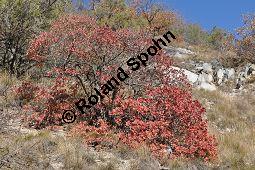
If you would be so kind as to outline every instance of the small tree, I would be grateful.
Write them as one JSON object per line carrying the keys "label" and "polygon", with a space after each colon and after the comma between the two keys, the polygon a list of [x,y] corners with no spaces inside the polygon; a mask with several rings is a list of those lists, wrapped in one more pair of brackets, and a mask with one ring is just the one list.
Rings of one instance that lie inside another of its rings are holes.
{"label": "small tree", "polygon": [[185,39],[185,41],[191,44],[196,45],[207,44],[208,33],[202,30],[202,29],[199,25],[195,24],[188,24],[185,29],[184,35]]}
{"label": "small tree", "polygon": [[101,25],[105,25],[109,26],[114,29],[129,28],[134,28],[139,29],[142,27],[146,26],[146,21],[144,20],[135,13],[134,9],[130,8],[126,3],[125,0],[103,0],[101,1],[92,1],[90,2],[91,6],[91,8],[90,12],[96,19]]}
{"label": "small tree", "polygon": [[29,69],[33,67],[35,63],[30,60],[26,59],[26,52],[29,41],[37,35],[43,30],[48,27],[50,22],[54,19],[61,13],[67,5],[68,1],[36,0],[5,0],[0,2],[0,66],[0,70],[7,70],[9,73],[18,77],[22,75]]}
{"label": "small tree", "polygon": [[244,22],[244,26],[239,29],[238,30],[238,34],[240,37],[240,39],[236,40],[236,48],[237,54],[239,57],[239,62],[242,63],[246,62],[255,63],[255,23],[255,14],[251,14],[249,15],[245,15],[243,20]]}
{"label": "small tree", "polygon": [[215,27],[214,27],[211,31],[209,35],[208,36],[208,40],[207,40],[210,46],[213,48],[217,50],[221,50],[221,52],[224,48],[224,43],[226,40],[228,36],[228,34],[222,29]]}
{"label": "small tree", "polygon": [[[94,19],[84,15],[69,15],[59,19],[54,23],[49,31],[42,34],[32,42],[28,52],[29,57],[38,62],[45,68],[45,72],[54,80],[51,86],[37,89],[37,94],[32,102],[27,106],[34,111],[31,118],[34,127],[41,128],[56,125],[62,125],[61,117],[64,110],[72,109],[74,103],[80,98],[88,98],[93,92],[93,87],[101,87],[106,80],[112,75],[116,74],[116,69],[123,66],[130,78],[115,88],[102,100],[95,106],[90,109],[85,110],[83,114],[80,114],[76,124],[74,126],[72,132],[83,136],[86,144],[101,145],[106,142],[112,145],[116,144],[120,141],[134,148],[138,147],[143,143],[147,144],[155,155],[162,156],[166,148],[170,146],[173,150],[173,157],[177,156],[181,156],[189,158],[201,158],[205,160],[216,158],[215,139],[207,133],[207,122],[201,118],[205,111],[198,101],[193,100],[190,87],[185,77],[181,72],[171,69],[172,60],[160,51],[145,64],[140,63],[140,67],[139,71],[132,72],[125,67],[126,62],[132,54],[137,55],[142,52],[152,43],[149,39],[150,35],[143,32],[138,32],[124,29],[116,30],[112,30],[111,28],[98,25]],[[133,95],[126,95],[125,91],[133,91]]]}
{"label": "small tree", "polygon": [[129,2],[131,7],[134,8],[138,16],[139,16],[144,20],[146,21],[146,25],[153,34],[155,36],[163,34],[171,27],[175,26],[181,23],[181,19],[177,15],[177,14],[172,11],[168,11],[164,10],[164,8],[162,4],[155,3],[157,2],[153,0],[130,0]]}

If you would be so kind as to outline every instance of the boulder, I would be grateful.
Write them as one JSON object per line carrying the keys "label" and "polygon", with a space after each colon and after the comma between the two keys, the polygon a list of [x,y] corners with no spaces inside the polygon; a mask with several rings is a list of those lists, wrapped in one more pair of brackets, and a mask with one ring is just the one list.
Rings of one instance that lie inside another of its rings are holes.
{"label": "boulder", "polygon": [[252,75],[255,75],[255,65],[253,64],[248,63],[240,72],[238,75],[236,82],[236,89],[240,89],[243,85],[246,79]]}
{"label": "boulder", "polygon": [[187,58],[187,55],[185,54],[181,54],[180,52],[176,52],[174,56],[176,58],[181,58],[179,59]]}
{"label": "boulder", "polygon": [[246,67],[248,67],[247,75],[255,75],[255,64],[250,64]]}
{"label": "boulder", "polygon": [[189,82],[193,84],[197,81],[198,77],[198,75],[192,72],[185,69],[180,69],[182,68],[172,66],[171,68],[176,70],[181,71],[185,74],[183,75],[186,75],[188,80],[189,80]]}
{"label": "boulder", "polygon": [[198,78],[198,75],[190,71],[184,69],[184,74],[188,77],[186,78],[190,81],[189,82],[193,83],[192,84],[196,82]]}
{"label": "boulder", "polygon": [[247,78],[249,75],[255,74],[255,65],[253,64],[248,63],[239,74],[239,77]]}
{"label": "boulder", "polygon": [[189,79],[189,82],[195,86],[195,87],[211,91],[216,90],[216,86],[212,83],[213,81],[213,76],[210,74],[204,73],[204,72],[198,75],[190,71],[185,69],[180,69],[182,68],[172,66],[171,68],[178,71],[182,71],[185,76],[186,74],[188,81]]}
{"label": "boulder", "polygon": [[181,48],[177,48],[170,46],[166,47],[163,47],[166,53],[167,54],[171,56],[173,56],[177,58],[185,58],[189,56],[190,55],[194,55],[195,53],[187,49]]}
{"label": "boulder", "polygon": [[221,85],[223,81],[225,73],[226,72],[225,69],[221,68],[223,69],[219,69],[216,74],[216,81],[218,85]]}
{"label": "boulder", "polygon": [[218,70],[214,72],[214,80],[217,85],[221,85],[230,79],[233,79],[235,76],[235,70],[233,68],[229,68],[225,69],[226,68],[222,68],[218,69]]}
{"label": "boulder", "polygon": [[196,88],[203,89],[207,90],[212,91],[216,90],[216,86],[212,83],[213,81],[213,76],[211,74],[203,73],[205,72],[201,73],[198,77],[197,82],[194,84],[198,87]]}
{"label": "boulder", "polygon": [[215,91],[217,89],[215,85],[212,83],[202,82],[201,84],[197,86],[197,88],[206,90],[211,91]]}
{"label": "boulder", "polygon": [[195,53],[190,50],[182,48],[177,48],[176,50],[180,53],[190,55],[194,55]]}
{"label": "boulder", "polygon": [[199,75],[197,81],[200,82],[207,82],[209,83],[213,82],[213,76],[210,74],[204,73],[204,72],[200,74]]}
{"label": "boulder", "polygon": [[224,67],[222,65],[217,59],[213,59],[211,63],[213,71],[214,70],[218,70]]}
{"label": "boulder", "polygon": [[213,72],[212,65],[209,63],[204,63],[202,67],[203,68],[203,72],[207,73],[208,74],[212,74]]}
{"label": "boulder", "polygon": [[197,71],[195,72],[202,73],[203,69],[203,66],[196,66],[195,70]]}
{"label": "boulder", "polygon": [[233,68],[230,68],[226,69],[227,80],[228,79],[233,79],[235,76],[235,69]]}
{"label": "boulder", "polygon": [[213,75],[211,74],[206,74],[204,75],[206,82],[212,83],[213,81]]}

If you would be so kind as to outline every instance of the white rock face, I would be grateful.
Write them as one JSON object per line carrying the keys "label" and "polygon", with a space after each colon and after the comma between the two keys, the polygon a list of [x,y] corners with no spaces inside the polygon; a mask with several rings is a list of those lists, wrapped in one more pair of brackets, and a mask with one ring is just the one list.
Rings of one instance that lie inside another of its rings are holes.
{"label": "white rock face", "polygon": [[198,79],[198,75],[192,72],[185,69],[183,69],[176,67],[172,66],[171,68],[176,70],[179,71],[183,71],[183,73],[187,76],[187,80],[188,79],[190,83],[194,84],[197,80]]}
{"label": "white rock face", "polygon": [[179,53],[180,52],[175,52],[177,53],[173,56],[176,58],[186,58],[187,56],[187,55]]}
{"label": "white rock face", "polygon": [[[198,61],[183,61],[183,63],[180,63],[185,67],[189,69],[189,70],[184,69],[176,67],[171,67],[176,70],[180,70],[181,71],[186,75],[188,80],[192,84],[196,87],[201,88],[208,90],[216,90],[216,86],[220,86],[225,84],[227,81],[236,79],[237,80],[236,84],[238,88],[242,86],[247,78],[251,77],[251,75],[255,75],[255,64],[247,64],[239,74],[238,73],[234,68],[224,68],[224,66],[216,59],[213,60],[207,63],[205,63],[202,61],[196,62]],[[195,54],[195,53],[189,50],[183,48],[167,47],[165,49],[169,55],[179,58],[185,58],[186,56]]]}
{"label": "white rock face", "polygon": [[195,83],[197,81],[198,77],[198,75],[190,71],[186,70],[184,70],[184,74],[186,75],[188,80],[192,83]]}
{"label": "white rock face", "polygon": [[236,82],[236,88],[239,89],[244,85],[244,83],[248,77],[249,78],[251,75],[255,75],[255,65],[253,64],[248,63],[238,75]]}
{"label": "white rock face", "polygon": [[182,48],[177,48],[178,52],[182,53],[183,54],[194,55],[195,53],[190,50]]}
{"label": "white rock face", "polygon": [[235,70],[232,68],[222,68],[218,69],[215,75],[216,77],[215,76],[215,80],[217,84],[217,85],[221,85],[230,79],[234,79],[235,77]]}
{"label": "white rock face", "polygon": [[204,73],[201,73],[198,77],[198,79],[196,83],[195,83],[197,86],[197,88],[202,89],[203,89],[207,90],[212,91],[216,90],[216,86],[212,83],[213,81],[213,76],[211,74],[207,74],[203,72]]}
{"label": "white rock face", "polygon": [[207,74],[203,72],[204,73],[201,73],[198,77],[198,82],[206,82],[210,83],[214,80],[213,79],[212,75],[208,74]]}
{"label": "white rock face", "polygon": [[216,90],[216,86],[212,83],[210,83],[214,80],[213,79],[212,75],[204,73],[203,73],[199,75],[196,74],[192,72],[185,69],[183,69],[176,67],[173,66],[170,68],[174,69],[178,71],[182,71],[187,77],[187,78],[191,84],[195,85],[198,89],[199,88],[211,91]]}
{"label": "white rock face", "polygon": [[239,73],[239,78],[241,76],[245,78],[246,78],[250,75],[255,74],[255,65],[253,64],[248,63],[243,70]]}
{"label": "white rock face", "polygon": [[216,74],[217,74],[217,84],[220,85],[223,81],[224,76],[225,72],[225,70],[223,69],[219,69]]}
{"label": "white rock face", "polygon": [[205,76],[206,82],[211,82],[209,83],[213,82],[213,75],[211,74],[206,74]]}
{"label": "white rock face", "polygon": [[164,47],[165,50],[167,54],[171,55],[172,57],[172,55],[176,58],[185,58],[189,56],[190,55],[194,55],[195,53],[190,50],[182,48],[177,48],[170,46],[166,47]]}
{"label": "white rock face", "polygon": [[203,67],[202,66],[198,66],[194,69],[198,72],[199,72],[203,70]]}
{"label": "white rock face", "polygon": [[215,85],[211,83],[211,84],[206,82],[202,82],[201,84],[197,86],[199,89],[205,89],[203,90],[213,91],[217,90],[217,89]]}
{"label": "white rock face", "polygon": [[233,68],[228,68],[230,69],[226,69],[228,79],[233,79],[235,76],[235,69]]}
{"label": "white rock face", "polygon": [[203,68],[203,72],[210,74],[214,73],[213,72],[212,65],[208,63],[204,63],[202,67]]}
{"label": "white rock face", "polygon": [[250,67],[251,74],[254,75],[255,75],[255,64],[252,64]]}

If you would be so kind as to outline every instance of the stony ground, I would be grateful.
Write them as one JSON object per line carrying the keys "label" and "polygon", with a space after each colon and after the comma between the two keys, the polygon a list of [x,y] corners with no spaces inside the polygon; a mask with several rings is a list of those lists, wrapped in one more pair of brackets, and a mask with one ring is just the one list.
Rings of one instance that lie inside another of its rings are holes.
{"label": "stony ground", "polygon": [[[56,131],[30,129],[24,126],[21,121],[20,115],[24,114],[19,103],[15,100],[8,87],[20,83],[15,80],[10,79],[1,75],[0,100],[0,169],[82,169],[89,170],[96,169],[143,170],[176,169],[255,169],[255,103],[255,99],[254,95],[255,91],[255,69],[254,65],[248,64],[238,69],[225,68],[216,62],[196,61],[191,61],[184,56],[189,57],[196,54],[181,48],[177,49],[170,49],[171,53],[176,53],[173,55],[179,59],[174,67],[181,70],[185,69],[185,73],[190,80],[194,87],[193,94],[205,107],[207,111],[205,117],[209,123],[209,131],[216,136],[218,143],[219,157],[217,161],[206,164],[196,161],[191,163],[181,159],[175,160],[167,160],[163,159],[159,161],[153,158],[148,150],[144,147],[135,151],[129,149],[124,146],[109,150],[97,150],[83,146],[82,139],[69,137],[65,129]],[[236,88],[239,83],[240,87]]]}

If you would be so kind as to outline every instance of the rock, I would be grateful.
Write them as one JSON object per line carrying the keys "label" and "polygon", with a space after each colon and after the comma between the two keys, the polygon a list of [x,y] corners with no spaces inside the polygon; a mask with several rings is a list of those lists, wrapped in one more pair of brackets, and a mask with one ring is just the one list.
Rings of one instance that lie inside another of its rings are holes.
{"label": "rock", "polygon": [[171,55],[176,54],[176,49],[173,47],[169,46],[167,47],[163,47],[163,48],[167,54]]}
{"label": "rock", "polygon": [[213,79],[212,75],[211,74],[207,74],[203,72],[204,73],[201,73],[198,77],[198,79],[196,83],[195,83],[197,87],[197,88],[202,89],[203,89],[207,90],[212,91],[216,90],[216,86],[212,83]]}
{"label": "rock", "polygon": [[215,91],[217,89],[215,85],[211,83],[203,82],[201,84],[197,86],[197,88],[206,90],[211,91]]}
{"label": "rock", "polygon": [[166,150],[166,151],[168,154],[172,154],[173,152],[172,148],[170,147],[172,146],[168,146]]}
{"label": "rock", "polygon": [[187,55],[179,53],[180,52],[175,52],[177,53],[173,56],[176,58],[181,58],[179,59],[187,58]]}
{"label": "rock", "polygon": [[250,72],[249,73],[250,68],[249,65],[245,65],[247,66],[244,68],[242,76],[245,78],[247,78],[247,76],[248,76]]}
{"label": "rock", "polygon": [[172,66],[171,68],[172,68],[179,71],[183,71],[183,73],[187,76],[187,80],[188,79],[190,83],[194,84],[197,80],[198,79],[198,75],[192,72],[185,69],[183,69],[176,67]]}
{"label": "rock", "polygon": [[216,81],[218,85],[221,85],[222,84],[225,73],[225,70],[223,69],[219,69],[216,74]]}
{"label": "rock", "polygon": [[202,73],[198,76],[198,80],[197,81],[201,83],[204,82],[211,83],[213,80],[213,78],[211,74],[207,74],[203,72],[204,73]]}
{"label": "rock", "polygon": [[212,83],[210,82],[213,82],[213,75],[209,74],[205,74],[205,77],[204,75],[206,82]]}
{"label": "rock", "polygon": [[223,68],[219,69],[216,73],[215,82],[219,85],[221,85],[227,81],[227,80],[232,79],[234,78],[235,74],[235,70],[232,68],[226,69]]}
{"label": "rock", "polygon": [[235,89],[240,89],[243,85],[243,80],[242,82],[241,78],[238,78],[236,81],[236,85]]}
{"label": "rock", "polygon": [[213,71],[214,70],[218,70],[224,67],[222,65],[217,59],[213,59],[211,63]]}
{"label": "rock", "polygon": [[177,51],[180,53],[190,55],[194,55],[195,53],[190,50],[182,48],[177,48]]}
{"label": "rock", "polygon": [[255,65],[253,64],[248,63],[240,73],[239,75],[245,78],[247,78],[247,76],[254,74],[255,74]]}
{"label": "rock", "polygon": [[192,72],[185,69],[180,69],[182,68],[172,66],[171,68],[175,70],[182,71],[187,77],[188,81],[197,87],[200,88],[211,91],[216,90],[216,86],[211,82],[213,82],[213,78],[211,74],[202,73],[199,75],[196,74]]}
{"label": "rock", "polygon": [[241,71],[238,75],[236,82],[236,89],[240,89],[243,85],[246,79],[252,75],[255,75],[255,65],[253,64],[248,63]]}
{"label": "rock", "polygon": [[250,64],[246,67],[248,67],[247,75],[255,75],[255,64]]}
{"label": "rock", "polygon": [[202,73],[203,69],[203,66],[196,66],[195,70],[197,71],[195,72]]}
{"label": "rock", "polygon": [[195,69],[200,75],[202,72],[209,74],[211,74],[212,76],[213,72],[213,69],[211,64],[209,63],[197,63]]}
{"label": "rock", "polygon": [[167,54],[171,56],[173,55],[174,57],[179,58],[185,58],[189,56],[190,55],[194,55],[195,53],[187,49],[181,48],[177,48],[170,46],[166,47],[163,47]]}
{"label": "rock", "polygon": [[30,129],[23,127],[22,128],[21,126],[20,131],[22,134],[26,134],[37,135],[39,132],[38,131],[34,129]]}
{"label": "rock", "polygon": [[207,73],[208,74],[212,74],[213,72],[212,65],[208,63],[204,63],[202,67],[203,67],[203,72]]}
{"label": "rock", "polygon": [[184,74],[188,77],[187,78],[192,84],[196,82],[198,78],[198,75],[190,71],[186,70],[184,70]]}
{"label": "rock", "polygon": [[235,72],[234,68],[228,68],[230,69],[226,69],[227,78],[229,79],[233,79],[235,76]]}

